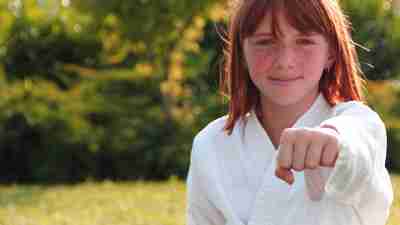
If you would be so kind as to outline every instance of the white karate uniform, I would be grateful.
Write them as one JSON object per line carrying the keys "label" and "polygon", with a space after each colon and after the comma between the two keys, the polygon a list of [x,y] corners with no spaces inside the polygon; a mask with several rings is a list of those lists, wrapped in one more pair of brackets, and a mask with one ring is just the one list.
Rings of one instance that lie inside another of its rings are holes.
{"label": "white karate uniform", "polygon": [[187,225],[376,225],[385,225],[393,199],[393,191],[388,172],[385,167],[386,150],[387,146],[385,126],[379,116],[367,106],[357,101],[344,102],[332,107],[327,102],[321,93],[312,105],[296,122],[293,127],[314,127],[328,124],[336,127],[340,134],[340,152],[334,168],[320,167],[314,170],[306,170],[302,172],[294,172],[295,182],[291,186],[274,176],[277,153],[269,137],[258,120],[253,110],[246,116],[247,124],[240,120],[236,123],[232,135],[228,135],[222,130],[227,118],[226,116],[217,119],[209,124],[197,134],[193,142],[189,171],[186,182],[187,188],[186,215]]}

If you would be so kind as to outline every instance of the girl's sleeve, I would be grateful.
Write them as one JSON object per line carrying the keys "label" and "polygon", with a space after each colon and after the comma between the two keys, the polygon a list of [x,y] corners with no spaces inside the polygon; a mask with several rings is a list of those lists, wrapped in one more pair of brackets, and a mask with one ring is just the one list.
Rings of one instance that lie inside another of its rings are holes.
{"label": "girl's sleeve", "polygon": [[387,217],[393,198],[393,191],[389,176],[385,166],[387,143],[386,130],[384,124],[377,113],[361,102],[353,101],[344,103],[335,107],[334,116],[329,119],[322,122],[319,126],[328,125],[335,127],[339,133],[340,137],[340,148],[338,157],[334,168],[327,168],[321,167],[320,170],[312,171],[306,171],[306,181],[309,180],[308,184],[317,183],[323,183],[322,188],[325,197],[338,201],[342,203],[351,205],[370,215],[375,214],[375,218],[382,221],[383,217]]}
{"label": "girl's sleeve", "polygon": [[325,191],[328,196],[349,204],[357,204],[366,193],[377,197],[378,201],[385,205],[390,205],[393,197],[391,183],[385,165],[387,146],[386,128],[379,115],[367,106],[360,102],[352,101],[340,105],[336,107],[335,116],[323,122],[320,126],[327,125],[333,126],[338,130],[340,137],[340,149],[338,158],[325,186]]}
{"label": "girl's sleeve", "polygon": [[196,144],[196,139],[193,145],[192,150],[189,169],[187,178],[186,182],[187,190],[186,198],[187,196],[186,213],[186,219],[187,225],[219,225],[224,224],[224,218],[220,211],[217,209],[209,197],[207,188],[209,185],[205,176],[205,170],[201,170],[198,154],[198,150]]}

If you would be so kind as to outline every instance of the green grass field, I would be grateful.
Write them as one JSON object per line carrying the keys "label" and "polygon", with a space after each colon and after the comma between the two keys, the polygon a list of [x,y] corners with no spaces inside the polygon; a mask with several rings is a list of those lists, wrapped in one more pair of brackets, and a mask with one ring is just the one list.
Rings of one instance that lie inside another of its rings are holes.
{"label": "green grass field", "polygon": [[[97,183],[89,182],[77,185],[62,186],[24,186],[20,185],[6,186],[0,186],[0,225],[123,225],[185,225],[185,186],[183,182],[172,179],[170,181],[161,183],[151,182],[133,182],[119,183],[107,182]],[[400,196],[396,194],[400,192],[400,175],[392,175],[393,186],[395,190],[395,199],[388,225],[400,225]]]}

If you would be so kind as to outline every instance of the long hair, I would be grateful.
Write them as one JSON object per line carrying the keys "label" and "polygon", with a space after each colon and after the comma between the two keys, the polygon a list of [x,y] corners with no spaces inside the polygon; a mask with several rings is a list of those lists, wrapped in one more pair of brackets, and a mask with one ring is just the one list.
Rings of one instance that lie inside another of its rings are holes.
{"label": "long hair", "polygon": [[334,63],[329,69],[324,71],[320,80],[319,89],[327,100],[330,105],[333,106],[341,102],[353,100],[364,101],[363,92],[364,84],[356,50],[355,45],[351,37],[351,25],[336,0],[234,0],[232,6],[229,20],[227,36],[225,40],[224,59],[223,70],[220,77],[220,89],[223,95],[229,97],[229,107],[228,118],[223,130],[231,134],[236,122],[241,118],[245,118],[245,115],[258,103],[260,96],[259,91],[251,80],[245,62],[243,50],[243,40],[253,34],[267,13],[271,13],[272,17],[271,23],[273,35],[278,35],[279,30],[279,24],[276,18],[279,10],[283,10],[286,14],[289,24],[301,32],[306,33],[312,31],[319,33],[326,37],[335,57]]}

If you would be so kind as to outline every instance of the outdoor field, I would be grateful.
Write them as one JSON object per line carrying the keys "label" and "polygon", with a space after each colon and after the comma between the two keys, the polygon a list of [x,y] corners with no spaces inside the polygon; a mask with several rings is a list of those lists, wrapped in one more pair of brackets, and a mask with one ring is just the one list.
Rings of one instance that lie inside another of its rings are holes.
{"label": "outdoor field", "polygon": [[[172,178],[168,182],[159,183],[153,182],[133,182],[121,183],[105,182],[99,183],[87,182],[79,185],[63,186],[1,186],[0,191],[0,225],[123,225],[185,225],[185,186],[183,182]],[[396,193],[400,193],[400,175],[392,175],[393,186],[395,191],[395,199],[388,225],[400,225],[400,197]]]}

